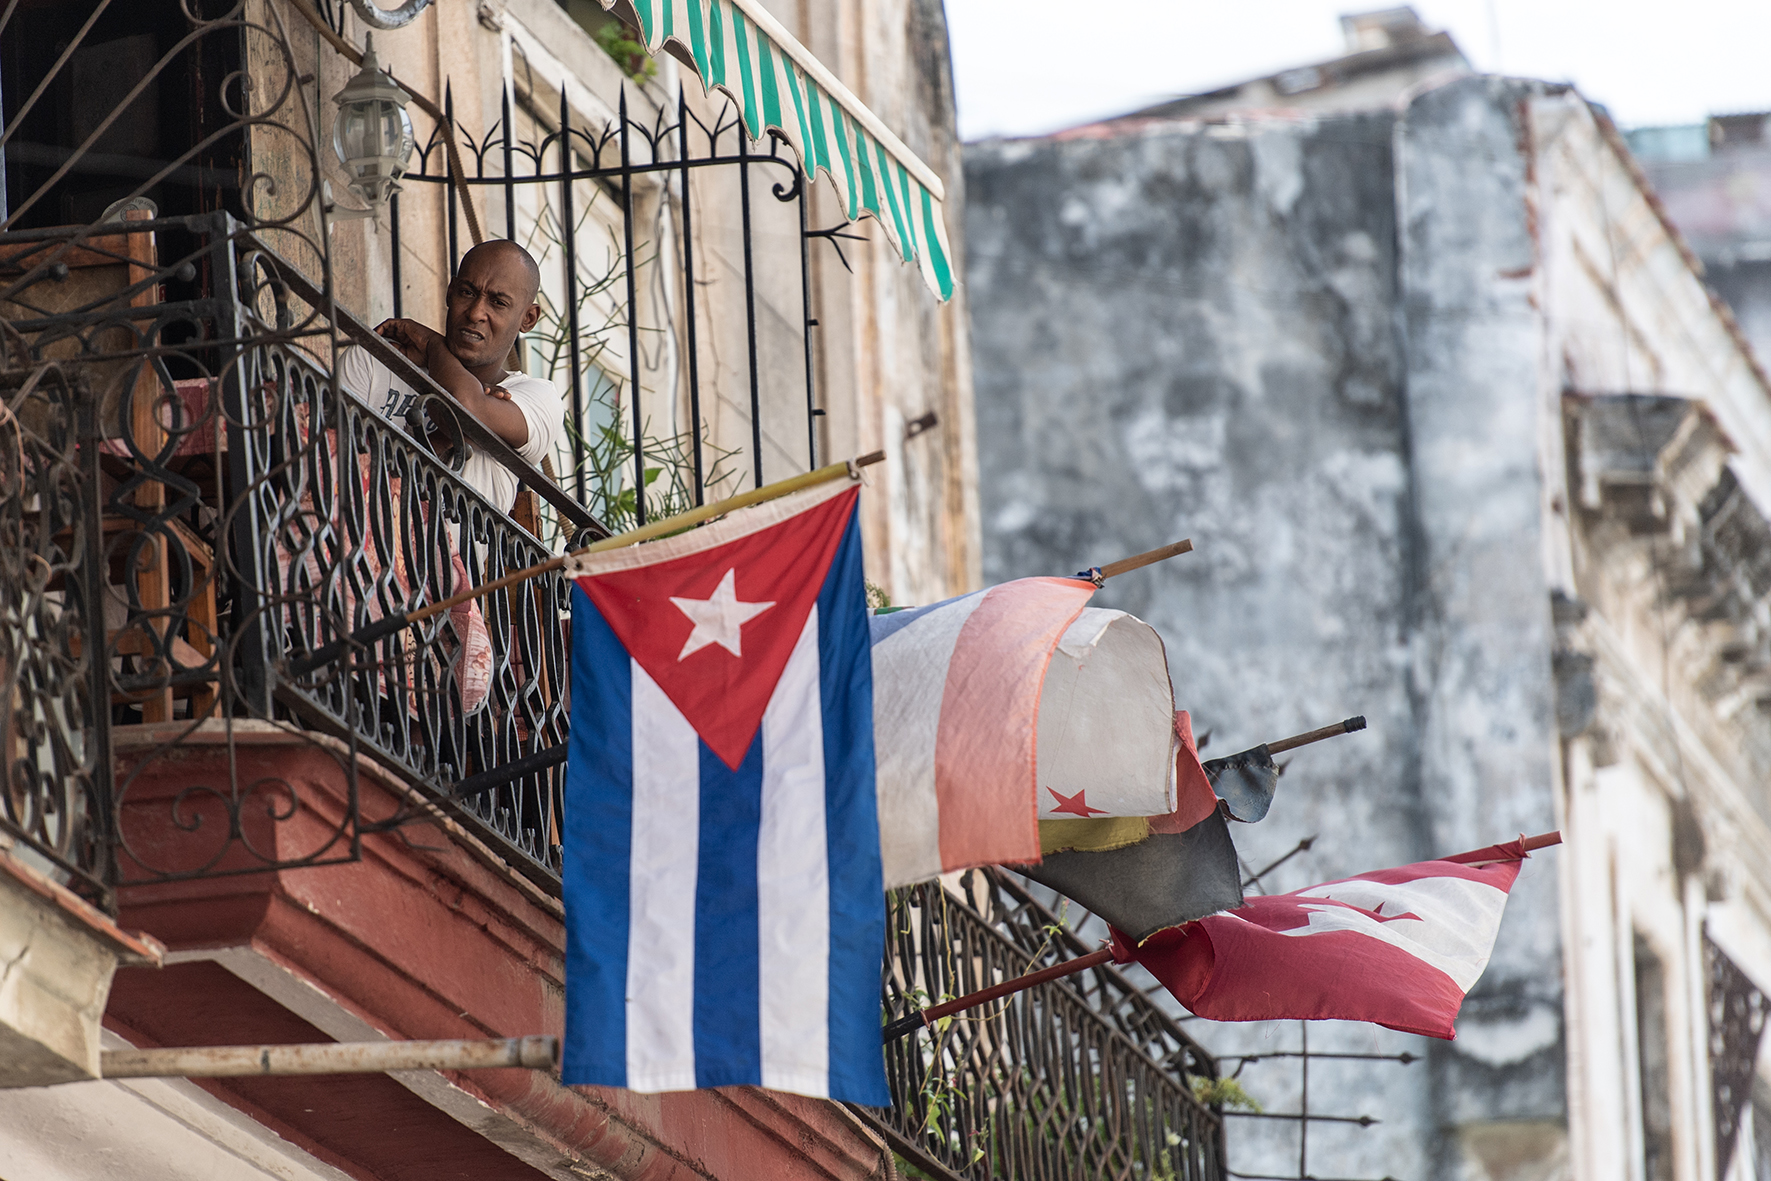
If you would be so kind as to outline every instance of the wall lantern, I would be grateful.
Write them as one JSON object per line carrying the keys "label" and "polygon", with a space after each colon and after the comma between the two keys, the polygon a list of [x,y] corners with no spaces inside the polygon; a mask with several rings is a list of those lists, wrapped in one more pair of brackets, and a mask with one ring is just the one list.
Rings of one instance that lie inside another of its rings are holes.
{"label": "wall lantern", "polygon": [[349,177],[349,188],[370,205],[369,210],[332,209],[334,218],[347,219],[377,216],[389,197],[399,190],[398,180],[404,173],[414,145],[414,132],[406,107],[411,97],[381,69],[373,47],[372,35],[366,35],[361,70],[333,97],[339,108],[334,123],[333,145],[337,156]]}

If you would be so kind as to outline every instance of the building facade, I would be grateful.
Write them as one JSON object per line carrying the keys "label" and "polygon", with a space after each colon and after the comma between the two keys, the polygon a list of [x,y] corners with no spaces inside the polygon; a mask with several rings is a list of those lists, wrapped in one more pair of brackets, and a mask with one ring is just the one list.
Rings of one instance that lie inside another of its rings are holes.
{"label": "building facade", "polygon": [[1765,1178],[1767,1069],[1759,1035],[1771,973],[1771,813],[1762,536],[1771,494],[1771,383],[1605,116],[1566,86],[1453,73],[1343,103],[1261,102],[1147,113],[1040,138],[967,147],[967,223],[987,580],[1066,569],[1190,536],[1196,551],[1102,592],[1163,633],[1182,703],[1213,750],[1236,749],[1363,713],[1371,730],[1293,755],[1270,817],[1234,834],[1255,888],[1276,892],[1559,828],[1567,841],[1524,865],[1491,961],[1448,1044],[1346,1023],[1188,1024],[1271,1116],[1232,1119],[1228,1147],[1237,1172],[1288,1178]]}
{"label": "building facade", "polygon": [[[675,1179],[937,1177],[1222,1177],[1221,1119],[1189,1085],[1217,1073],[1212,1058],[1111,968],[1031,994],[955,1031],[920,1031],[885,1049],[895,1106],[871,1111],[746,1087],[655,1095],[563,1086],[545,1058],[564,1018],[561,762],[569,723],[565,585],[543,577],[416,620],[419,610],[595,537],[810,468],[881,449],[862,503],[868,577],[886,597],[928,603],[979,582],[968,336],[956,249],[939,220],[963,200],[940,4],[703,2],[734,38],[721,51],[777,70],[709,94],[695,38],[645,51],[674,8],[528,0],[386,4],[268,0],[24,4],[0,21],[0,97],[8,127],[0,234],[0,664],[9,696],[0,717],[0,1176],[33,1178]],[[544,318],[511,361],[568,389],[561,445],[532,463],[466,415],[372,332],[392,314],[437,324],[454,264],[477,239],[520,240],[539,261]],[[897,892],[882,984],[890,1018],[1076,948],[1049,936],[1052,915],[1000,874]],[[343,93],[365,50],[369,20],[378,59],[407,91],[416,147],[397,195],[377,206],[378,151],[332,151]],[[484,1070],[463,1058],[329,1074],[283,1073],[270,1048],[355,1043],[359,1063],[410,1042],[509,1043]],[[419,390],[414,405],[375,404],[333,381],[341,349],[366,349]],[[217,1075],[212,1054],[155,1077],[130,1077],[133,1051],[257,1046],[251,1075]],[[516,502],[495,505],[457,476],[466,448],[486,452],[520,478]]]}
{"label": "building facade", "polygon": [[1765,111],[1715,115],[1702,124],[1634,128],[1626,134],[1632,150],[1669,217],[1702,264],[1704,280],[1724,298],[1759,356],[1771,355],[1771,150]]}

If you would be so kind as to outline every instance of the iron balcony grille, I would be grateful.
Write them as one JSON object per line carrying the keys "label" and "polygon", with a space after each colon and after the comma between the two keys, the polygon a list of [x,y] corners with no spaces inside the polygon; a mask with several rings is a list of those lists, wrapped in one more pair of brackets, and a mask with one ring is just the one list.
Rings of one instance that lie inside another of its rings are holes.
{"label": "iron balcony grille", "polygon": [[[1225,1176],[1221,1116],[1194,1097],[1189,1079],[1216,1079],[1217,1061],[1114,968],[1106,967],[1045,984],[947,1020],[888,1046],[886,1063],[895,1106],[871,1120],[912,1164],[931,1175],[1021,1181],[1198,1181]],[[893,892],[884,988],[888,1020],[1088,950],[1067,927],[1004,871],[986,870],[962,874],[957,893],[936,882]]]}
{"label": "iron balcony grille", "polygon": [[[248,809],[288,817],[300,802],[291,784],[195,783],[170,800],[131,801],[146,772],[206,720],[271,722],[333,750],[347,779],[363,752],[436,797],[459,775],[565,741],[563,583],[551,579],[482,600],[480,624],[447,616],[405,630],[300,680],[286,677],[289,660],[385,613],[431,601],[538,559],[547,551],[515,521],[480,500],[426,444],[333,384],[316,357],[363,327],[330,308],[249,234],[224,215],[185,224],[234,299],[76,310],[10,322],[33,368],[8,378],[11,457],[0,520],[25,598],[8,606],[26,625],[6,629],[7,659],[33,720],[8,780],[9,831],[98,894],[127,883],[349,860],[370,824],[354,814],[321,846],[291,862],[260,857],[241,818]],[[1216,1062],[1116,972],[1106,969],[1044,986],[887,1050],[895,1107],[871,1119],[907,1154],[937,1174],[970,1178],[1210,1178],[1222,1176],[1222,1122],[1192,1096],[1188,1077],[1215,1078]],[[1085,951],[1079,940],[1005,873],[972,872],[956,895],[933,883],[895,896],[884,985],[889,1016],[1023,972],[1046,956]],[[521,867],[557,889],[560,782],[554,770],[516,780],[473,803],[466,819]],[[215,843],[201,862],[155,863],[142,818],[164,830],[209,820]],[[112,767],[102,756],[116,733],[152,708],[168,708],[171,729],[160,744]],[[17,269],[68,244],[44,232],[7,241]],[[113,405],[92,394],[92,379],[122,360]],[[83,248],[129,260],[129,244],[87,235]],[[174,382],[166,362],[174,356],[204,376]],[[483,680],[466,667],[474,644],[484,647]]]}

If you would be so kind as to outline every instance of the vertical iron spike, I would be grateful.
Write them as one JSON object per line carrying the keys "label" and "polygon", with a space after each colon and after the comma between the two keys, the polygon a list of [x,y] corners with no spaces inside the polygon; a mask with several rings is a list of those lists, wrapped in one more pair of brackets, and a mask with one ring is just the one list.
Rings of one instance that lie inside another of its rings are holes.
{"label": "vertical iron spike", "polygon": [[633,422],[635,485],[635,526],[645,524],[645,459],[643,449],[643,416],[641,404],[640,360],[638,340],[636,260],[634,256],[633,207],[633,174],[630,153],[629,121],[626,88],[623,82],[619,98],[619,105],[623,223],[626,285],[630,412]]}
{"label": "vertical iron spike", "polygon": [[805,370],[806,422],[808,453],[808,470],[817,468],[816,407],[814,380],[814,353],[812,330],[818,320],[813,314],[810,274],[810,255],[807,228],[807,203],[809,199],[810,177],[804,170],[804,161],[802,156],[797,184],[798,191],[799,241],[801,257],[802,317],[802,337]]}
{"label": "vertical iron spike", "polygon": [[512,174],[513,166],[511,89],[512,79],[505,77],[501,88],[503,185],[506,222],[506,239],[516,242],[515,209],[515,182]]}
{"label": "vertical iron spike", "polygon": [[693,255],[691,173],[689,158],[688,115],[686,101],[686,87],[679,82],[679,149],[684,278],[684,305],[688,363],[688,376],[695,506],[704,504],[704,483],[702,422],[700,402],[695,302],[696,298]]}
{"label": "vertical iron spike", "polygon": [[1299,1121],[1300,1140],[1299,1155],[1299,1177],[1308,1177],[1307,1150],[1310,1112],[1309,1107],[1309,1071],[1308,1020],[1300,1020],[1301,1103],[1300,1110],[1302,1117]]}
{"label": "vertical iron spike", "polygon": [[[449,170],[450,180],[447,186],[447,247],[449,262],[449,278],[452,283],[457,270],[459,260],[457,214],[458,205],[457,186],[452,168]],[[452,81],[445,80],[445,126],[443,130],[445,138],[445,167],[447,168],[448,153],[452,150],[454,127],[452,88]]]}
{"label": "vertical iron spike", "polygon": [[402,317],[402,283],[400,253],[399,195],[397,191],[390,196],[389,203],[390,224],[392,313],[395,318]]}
{"label": "vertical iron spike", "polygon": [[571,410],[574,426],[571,443],[577,500],[582,504],[588,504],[585,470],[585,410],[579,332],[575,239],[575,216],[573,210],[572,151],[570,145],[570,110],[566,86],[563,80],[560,90],[560,115],[561,227],[565,277],[564,294],[567,323],[571,389]]}
{"label": "vertical iron spike", "polygon": [[741,211],[741,227],[747,335],[749,389],[751,415],[754,481],[758,489],[764,484],[756,318],[751,206],[749,180],[749,147],[748,128],[743,125],[741,111],[738,132]]}

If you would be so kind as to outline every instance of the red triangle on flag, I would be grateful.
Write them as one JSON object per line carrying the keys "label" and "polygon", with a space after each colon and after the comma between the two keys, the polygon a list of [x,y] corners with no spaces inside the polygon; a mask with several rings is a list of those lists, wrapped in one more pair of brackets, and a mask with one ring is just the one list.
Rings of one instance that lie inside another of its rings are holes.
{"label": "red triangle on flag", "polygon": [[734,770],[741,763],[759,728],[765,710],[816,601],[858,499],[858,489],[849,489],[775,524],[687,555],[605,573],[580,575],[576,580],[630,655],[657,684],[712,751]]}

